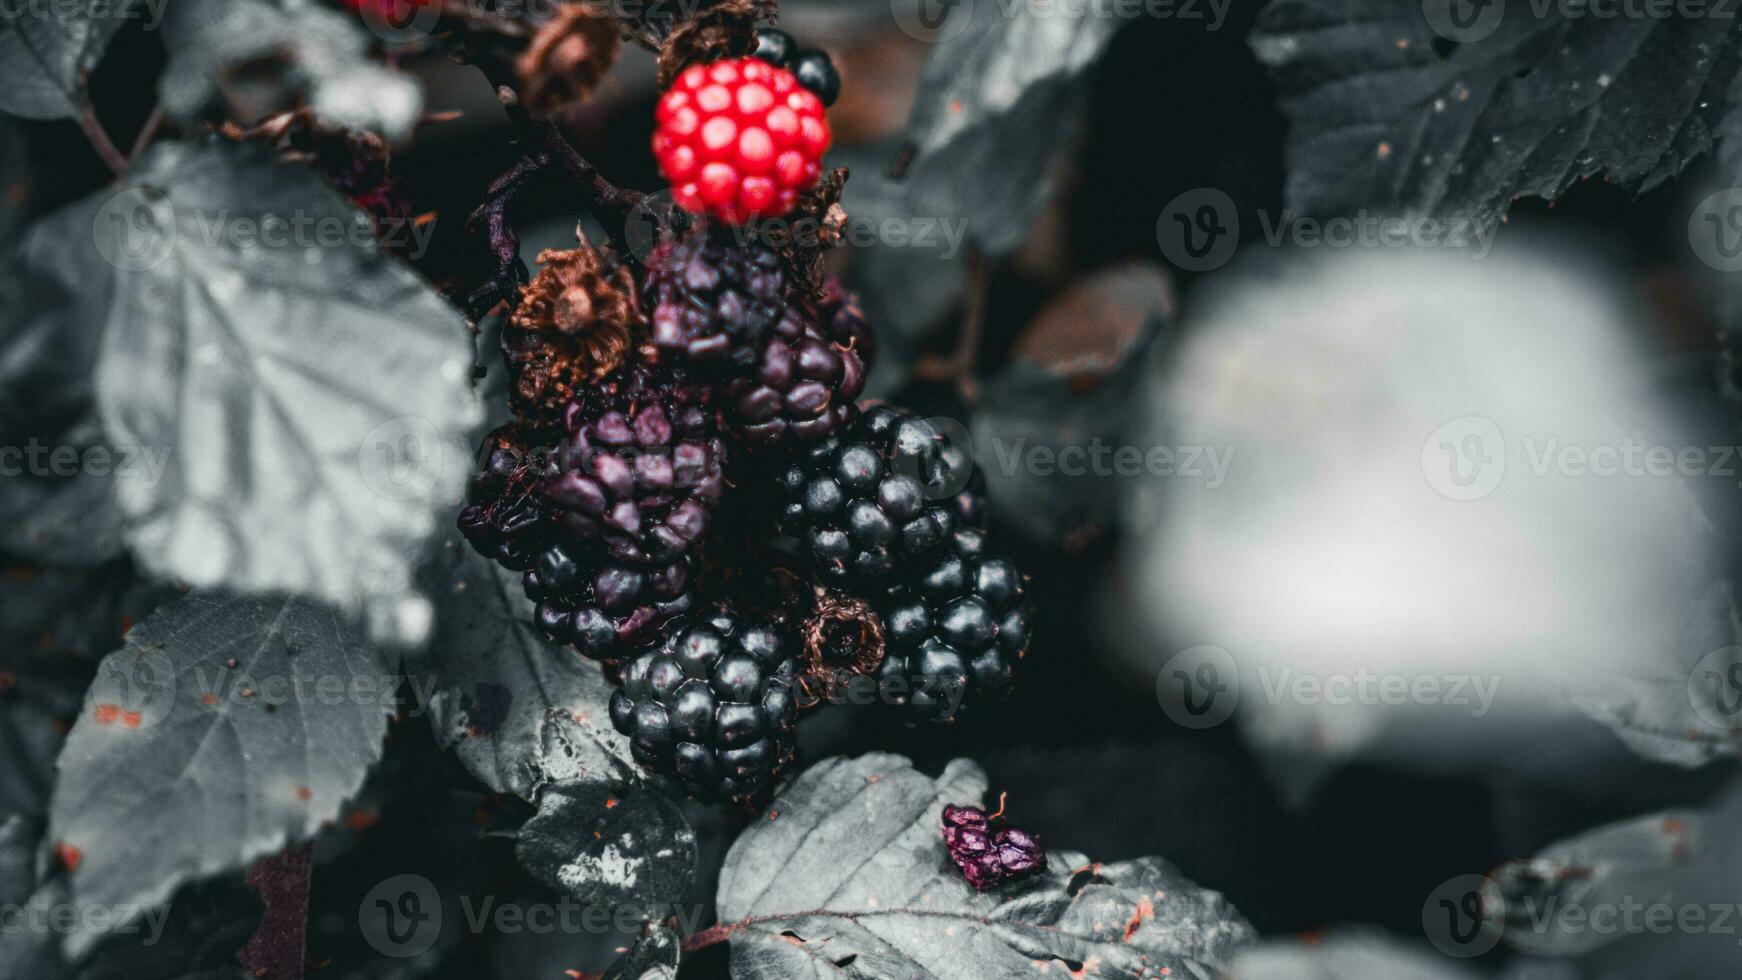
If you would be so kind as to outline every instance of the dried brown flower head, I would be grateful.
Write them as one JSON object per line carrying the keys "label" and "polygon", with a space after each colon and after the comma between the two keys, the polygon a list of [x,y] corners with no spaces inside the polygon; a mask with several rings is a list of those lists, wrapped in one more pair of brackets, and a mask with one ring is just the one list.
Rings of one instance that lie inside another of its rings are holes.
{"label": "dried brown flower head", "polygon": [[563,4],[551,19],[543,24],[519,58],[516,67],[521,86],[520,98],[530,113],[543,117],[581,103],[591,94],[615,62],[620,45],[619,27],[608,13],[589,4]]}
{"label": "dried brown flower head", "polygon": [[886,648],[885,631],[881,620],[868,602],[850,595],[819,589],[814,607],[802,624],[800,660],[801,706],[810,707],[835,697],[857,675],[872,676],[883,661]]}
{"label": "dried brown flower head", "polygon": [[666,89],[683,69],[692,64],[746,56],[756,49],[755,29],[757,21],[774,17],[776,6],[773,0],[719,0],[672,28],[661,49],[657,65],[657,85],[662,90]]}
{"label": "dried brown flower head", "polygon": [[511,372],[511,400],[519,412],[545,421],[556,421],[578,388],[601,379],[618,368],[631,353],[646,324],[634,279],[628,268],[608,259],[582,236],[576,249],[543,251],[538,257],[539,273],[522,289],[519,302],[503,327],[502,346]]}

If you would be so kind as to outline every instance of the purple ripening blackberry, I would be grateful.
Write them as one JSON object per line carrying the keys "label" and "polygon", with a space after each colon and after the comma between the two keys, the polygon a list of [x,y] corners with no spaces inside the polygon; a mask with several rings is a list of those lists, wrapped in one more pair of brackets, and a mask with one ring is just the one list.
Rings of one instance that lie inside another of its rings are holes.
{"label": "purple ripening blackberry", "polygon": [[612,696],[609,713],[617,730],[629,737],[635,760],[651,772],[672,775],[697,799],[759,805],[796,760],[796,638],[790,624],[779,618],[754,618],[720,602],[681,620],[666,631],[663,641],[648,646],[620,667],[621,686]]}
{"label": "purple ripening blackberry", "polygon": [[604,381],[576,392],[564,415],[565,436],[549,459],[539,488],[552,512],[580,541],[598,541],[608,556],[634,567],[665,567],[685,557],[703,534],[723,491],[726,453],[710,387],[691,383],[677,370],[656,370],[637,364],[626,367]]}
{"label": "purple ripening blackberry", "polygon": [[557,642],[569,644],[591,658],[609,662],[626,657],[632,645],[653,638],[664,623],[694,605],[689,585],[690,562],[687,556],[658,567],[640,567],[608,555],[597,542],[581,541],[557,516],[551,501],[536,489],[556,450],[527,448],[536,438],[517,425],[508,425],[486,436],[469,490],[469,504],[460,514],[459,527],[475,550],[511,570],[523,572],[523,589],[536,604],[535,618],[545,633]]}
{"label": "purple ripening blackberry", "polygon": [[819,577],[829,584],[864,592],[893,584],[898,574],[924,564],[938,553],[959,524],[953,499],[960,489],[946,458],[944,437],[928,421],[900,410],[882,406],[870,409],[844,429],[799,454],[777,477],[782,498],[781,529],[798,539]]}
{"label": "purple ripening blackberry", "polygon": [[1008,693],[1015,665],[1025,655],[1030,635],[1023,577],[1011,562],[986,554],[983,531],[966,527],[954,533],[940,558],[924,574],[895,589],[877,606],[887,644],[877,677],[900,705],[908,721],[950,721],[972,704],[996,700]]}
{"label": "purple ripening blackberry", "polygon": [[866,367],[850,336],[845,344],[830,334],[835,324],[813,321],[814,314],[788,307],[773,327],[750,374],[728,381],[722,389],[733,435],[751,447],[810,444],[833,434],[857,414],[856,400],[864,388]]}
{"label": "purple ripening blackberry", "polygon": [[648,257],[642,291],[643,304],[650,312],[650,339],[662,358],[729,376],[746,374],[762,355],[762,343],[783,313],[785,280],[779,256],[757,242],[734,243],[726,231],[704,227],[673,243],[662,244]]}

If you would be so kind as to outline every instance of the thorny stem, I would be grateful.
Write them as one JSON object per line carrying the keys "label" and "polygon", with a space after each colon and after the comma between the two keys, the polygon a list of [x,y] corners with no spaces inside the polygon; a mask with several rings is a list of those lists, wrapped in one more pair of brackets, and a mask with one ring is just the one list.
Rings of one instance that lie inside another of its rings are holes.
{"label": "thorny stem", "polygon": [[475,232],[481,228],[486,231],[496,266],[496,272],[466,299],[467,313],[475,322],[501,302],[512,298],[515,289],[527,280],[527,271],[519,256],[519,238],[510,218],[509,210],[536,178],[549,167],[549,158],[541,153],[523,158],[512,168],[494,181],[485,192],[485,201],[468,218],[468,228]]}
{"label": "thorny stem", "polygon": [[915,375],[926,380],[945,380],[954,382],[965,401],[972,403],[977,402],[979,393],[975,373],[983,335],[990,276],[990,268],[983,253],[973,248],[968,255],[969,265],[963,316],[955,350],[948,355],[923,358],[915,369]]}
{"label": "thorny stem", "polygon": [[533,118],[520,101],[516,78],[505,64],[487,55],[468,57],[496,90],[519,143],[527,148],[525,157],[489,187],[484,204],[471,216],[470,225],[487,229],[497,269],[492,278],[467,298],[468,313],[475,320],[512,295],[514,289],[525,280],[526,269],[518,257],[519,240],[508,214],[512,205],[536,177],[558,165],[574,178],[590,209],[605,228],[608,245],[620,254],[629,254],[625,228],[631,212],[647,198],[642,192],[619,188],[607,180],[569,141],[555,122]]}
{"label": "thorny stem", "polygon": [[130,161],[122,154],[98,119],[93,108],[88,101],[81,101],[77,108],[76,120],[94,150],[116,177],[121,177],[126,173]]}

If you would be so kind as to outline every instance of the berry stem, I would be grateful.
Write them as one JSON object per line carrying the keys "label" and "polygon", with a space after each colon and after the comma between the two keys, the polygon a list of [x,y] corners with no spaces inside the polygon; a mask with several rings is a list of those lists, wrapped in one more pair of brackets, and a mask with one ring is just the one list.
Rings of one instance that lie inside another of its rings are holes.
{"label": "berry stem", "polygon": [[468,229],[476,232],[481,227],[487,232],[490,249],[496,263],[495,271],[488,280],[466,299],[467,313],[475,322],[503,301],[512,300],[516,290],[527,279],[527,270],[519,258],[520,241],[509,214],[511,208],[537,178],[549,168],[550,160],[545,154],[524,157],[486,189],[483,203],[468,217]]}
{"label": "berry stem", "polygon": [[990,276],[989,265],[983,253],[975,247],[968,252],[968,270],[963,313],[955,350],[947,355],[928,355],[915,366],[915,375],[925,380],[953,381],[966,402],[977,403],[979,393],[976,372],[983,335]]}
{"label": "berry stem", "polygon": [[137,160],[153,142],[167,118],[160,102],[153,109],[137,135],[127,155],[129,165]]}
{"label": "berry stem", "polygon": [[80,99],[76,121],[94,150],[116,177],[121,177],[126,173],[129,163],[128,158],[124,156],[105,130],[88,100]]}

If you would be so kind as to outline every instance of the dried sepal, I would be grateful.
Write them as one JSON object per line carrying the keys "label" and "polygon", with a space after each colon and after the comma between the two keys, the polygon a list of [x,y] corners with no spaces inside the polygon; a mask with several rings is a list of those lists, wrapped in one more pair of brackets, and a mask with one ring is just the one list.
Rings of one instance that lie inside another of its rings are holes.
{"label": "dried sepal", "polygon": [[646,323],[633,276],[626,267],[611,260],[581,236],[576,249],[547,250],[538,255],[539,272],[521,291],[519,301],[503,327],[502,346],[511,373],[511,401],[519,412],[536,419],[555,421],[580,387],[602,379],[622,366],[633,351]]}

